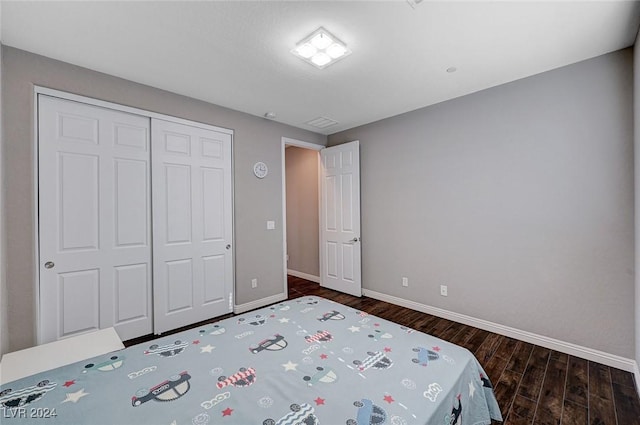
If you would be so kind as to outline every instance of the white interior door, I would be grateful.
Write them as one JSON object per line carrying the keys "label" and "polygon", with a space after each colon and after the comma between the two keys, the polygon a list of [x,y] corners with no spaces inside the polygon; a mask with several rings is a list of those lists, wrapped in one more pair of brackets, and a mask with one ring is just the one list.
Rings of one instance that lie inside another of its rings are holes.
{"label": "white interior door", "polygon": [[123,341],[152,332],[151,283],[151,237],[149,143],[149,118],[42,95],[39,95],[38,143],[39,171],[40,327],[39,344],[113,326]]}
{"label": "white interior door", "polygon": [[321,286],[358,296],[362,295],[361,282],[360,202],[360,185],[359,142],[355,141],[321,150],[321,190],[322,194],[320,223],[321,227],[320,235],[321,243],[320,257],[321,279]]}
{"label": "white interior door", "polygon": [[233,306],[232,211],[231,134],[160,120],[152,119],[153,232],[154,321],[154,330],[156,334],[231,312]]}

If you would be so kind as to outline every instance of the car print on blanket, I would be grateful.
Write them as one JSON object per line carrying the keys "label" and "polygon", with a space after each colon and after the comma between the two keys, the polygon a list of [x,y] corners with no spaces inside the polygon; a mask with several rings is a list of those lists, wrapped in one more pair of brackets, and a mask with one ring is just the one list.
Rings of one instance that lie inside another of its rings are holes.
{"label": "car print on blanket", "polygon": [[283,335],[277,334],[272,338],[266,339],[260,342],[257,347],[250,347],[249,350],[254,354],[258,353],[265,350],[272,351],[278,351],[286,348],[288,344]]}
{"label": "car print on blanket", "polygon": [[267,321],[267,317],[258,314],[252,317],[242,317],[238,319],[237,324],[242,325],[259,326],[263,326]]}
{"label": "car print on blanket", "polygon": [[210,328],[204,328],[199,330],[199,335],[202,336],[209,334],[210,335],[221,335],[225,333],[226,332],[226,328],[220,325],[216,324],[217,325],[214,325]]}
{"label": "car print on blanket", "polygon": [[229,377],[223,376],[218,376],[218,382],[216,385],[219,390],[229,385],[237,387],[246,387],[252,385],[256,380],[256,373],[254,368],[248,368],[241,367],[238,372]]}
{"label": "car print on blanket", "polygon": [[333,337],[330,332],[326,331],[318,330],[316,334],[312,335],[308,335],[304,337],[307,343],[323,342],[327,342],[332,341]]}
{"label": "car print on blanket", "polygon": [[103,372],[107,372],[112,371],[119,368],[123,366],[124,360],[124,356],[112,355],[109,359],[96,364],[94,363],[89,363],[84,366],[83,374],[89,372],[87,371],[93,370]]}
{"label": "car print on blanket", "polygon": [[315,415],[315,410],[311,405],[304,403],[300,405],[291,403],[290,410],[292,410],[276,422],[272,419],[267,419],[263,421],[263,425],[318,425],[319,423],[318,419]]}
{"label": "car print on blanket", "polygon": [[317,320],[321,322],[325,322],[329,320],[344,320],[345,316],[339,312],[335,310],[331,310],[333,311],[328,312],[317,318]]}
{"label": "car print on blanket", "polygon": [[317,372],[310,376],[308,375],[304,376],[303,379],[307,384],[307,385],[311,386],[317,383],[332,383],[336,382],[338,378],[337,373],[332,369],[319,366],[315,368]]}
{"label": "car print on blanket", "polygon": [[422,366],[428,366],[429,362],[439,359],[440,355],[436,352],[422,347],[416,347],[411,350],[417,353],[417,357],[412,359],[412,362],[418,364]]}
{"label": "car print on blanket", "polygon": [[394,363],[382,352],[367,352],[368,355],[369,356],[362,361],[358,360],[354,360],[352,364],[356,365],[358,370],[362,372],[370,368],[377,369],[387,369],[391,367]]}
{"label": "car print on blanket", "polygon": [[348,425],[372,425],[385,423],[387,418],[387,414],[385,410],[379,406],[375,405],[370,399],[362,399],[353,403],[358,408],[356,420],[350,419],[345,423]]}
{"label": "car print on blanket", "polygon": [[56,382],[51,382],[47,380],[43,380],[34,385],[23,388],[15,391],[10,388],[3,389],[0,393],[0,406],[7,408],[19,408],[28,405],[41,399],[49,392],[56,388],[57,384]]}
{"label": "car print on blanket", "polygon": [[144,354],[149,355],[155,354],[161,357],[172,357],[182,353],[189,344],[188,342],[183,342],[180,340],[176,340],[173,344],[169,344],[160,346],[157,344],[153,344],[147,349],[149,350],[145,350]]}
{"label": "car print on blanket", "polygon": [[143,388],[138,390],[132,398],[131,402],[134,407],[139,406],[147,401],[154,400],[162,402],[172,401],[181,397],[189,391],[190,387],[189,381],[192,377],[185,371],[177,375],[173,375],[168,379],[155,386],[150,389]]}

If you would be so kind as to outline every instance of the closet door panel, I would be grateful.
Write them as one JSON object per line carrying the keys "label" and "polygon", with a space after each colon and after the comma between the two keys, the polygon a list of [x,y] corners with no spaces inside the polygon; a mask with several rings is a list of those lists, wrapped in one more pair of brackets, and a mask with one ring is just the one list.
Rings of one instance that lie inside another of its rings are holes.
{"label": "closet door panel", "polygon": [[192,198],[191,177],[191,168],[189,165],[177,164],[164,164],[164,173],[165,175],[163,180],[156,179],[156,182],[160,181],[165,190],[164,197],[165,201],[166,221],[165,225],[166,229],[166,240],[167,244],[180,244],[192,242],[192,208],[193,202]]}
{"label": "closet door panel", "polygon": [[115,174],[114,193],[115,247],[148,247],[148,230],[150,226],[148,214],[149,207],[148,202],[150,196],[148,192],[149,184],[148,179],[149,171],[147,162],[140,160],[116,159],[114,163]]}
{"label": "closet door panel", "polygon": [[100,222],[99,215],[99,197],[100,193],[99,182],[100,177],[99,164],[99,156],[62,152],[58,152],[58,176],[57,187],[59,194],[57,201],[57,213],[60,218],[59,227],[60,236],[59,241],[59,250],[65,252],[99,249]]}
{"label": "closet door panel", "polygon": [[232,236],[231,135],[198,127],[152,119],[152,150],[153,224],[154,240],[153,249],[154,271],[154,331],[158,333],[228,313],[232,308],[233,275],[231,242]]}
{"label": "closet door panel", "polygon": [[43,95],[39,95],[38,139],[40,284],[40,311],[39,344],[107,327],[114,326],[123,341],[152,332],[151,307],[151,269],[150,154],[149,150],[150,122],[148,118]]}
{"label": "closet door panel", "polygon": [[73,272],[63,273],[58,275],[57,289],[58,293],[58,306],[62,312],[61,316],[57,319],[61,337],[66,337],[85,332],[94,331],[100,329],[99,310],[99,296],[100,274],[98,269],[93,269]]}

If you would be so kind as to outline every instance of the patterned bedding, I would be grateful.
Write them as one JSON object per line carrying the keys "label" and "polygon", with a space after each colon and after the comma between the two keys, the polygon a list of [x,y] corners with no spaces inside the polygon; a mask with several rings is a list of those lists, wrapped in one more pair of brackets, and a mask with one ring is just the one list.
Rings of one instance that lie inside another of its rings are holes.
{"label": "patterned bedding", "polygon": [[8,383],[0,387],[0,420],[3,424],[34,423],[87,424],[193,424],[323,425],[406,424],[491,424],[491,419],[502,420],[491,384],[475,357],[466,349],[323,298],[305,297],[264,308],[199,328],[193,329]]}

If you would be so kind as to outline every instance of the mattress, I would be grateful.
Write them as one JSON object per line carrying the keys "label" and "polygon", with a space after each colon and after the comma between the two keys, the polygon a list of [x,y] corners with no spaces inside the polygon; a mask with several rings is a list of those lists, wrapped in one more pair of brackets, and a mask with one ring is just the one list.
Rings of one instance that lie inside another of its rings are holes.
{"label": "mattress", "polygon": [[431,336],[320,297],[302,297],[206,325],[11,382],[0,387],[0,417],[3,424],[33,423],[88,424],[190,424],[333,425],[394,424],[490,424],[492,419],[502,420],[491,382],[474,356],[466,349]]}

